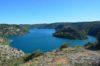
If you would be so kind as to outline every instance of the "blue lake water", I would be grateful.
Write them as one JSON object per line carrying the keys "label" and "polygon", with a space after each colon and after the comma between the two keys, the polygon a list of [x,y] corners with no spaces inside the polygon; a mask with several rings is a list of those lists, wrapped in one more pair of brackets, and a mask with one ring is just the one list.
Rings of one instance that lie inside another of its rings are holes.
{"label": "blue lake water", "polygon": [[53,33],[56,31],[53,29],[31,29],[29,33],[22,36],[14,36],[9,38],[12,40],[13,40],[11,44],[9,45],[15,48],[17,48],[24,51],[26,53],[31,53],[37,50],[41,50],[47,52],[47,51],[51,51],[60,47],[63,43],[67,43],[71,46],[82,46],[87,43],[90,42],[94,42],[92,43],[96,42],[96,38],[91,36],[90,37],[89,35],[87,40],[73,40],[67,39],[57,38],[52,36],[52,32]]}

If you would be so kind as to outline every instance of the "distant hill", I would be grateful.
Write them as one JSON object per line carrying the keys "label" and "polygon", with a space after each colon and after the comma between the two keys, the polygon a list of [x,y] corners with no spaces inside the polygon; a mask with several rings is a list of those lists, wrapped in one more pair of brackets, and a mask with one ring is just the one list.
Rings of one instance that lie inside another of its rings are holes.
{"label": "distant hill", "polygon": [[4,37],[16,35],[22,35],[26,33],[27,31],[28,33],[28,29],[29,30],[27,26],[23,25],[25,26],[21,25],[16,25],[4,24],[0,24],[0,37]]}
{"label": "distant hill", "polygon": [[63,27],[69,26],[76,29],[80,31],[84,31],[88,34],[91,35],[96,36],[97,32],[100,31],[100,21],[92,21],[90,22],[77,22],[73,23],[69,22],[62,22],[47,24],[21,24],[17,25],[13,24],[12,25],[8,24],[0,24],[0,36],[5,35],[12,35],[25,34],[23,33],[28,32],[29,29],[37,28],[38,29],[56,29],[57,30],[62,28]]}
{"label": "distant hill", "polygon": [[37,24],[31,25],[31,28],[37,28],[42,29],[40,28],[51,29],[56,29],[56,30],[61,28],[62,27],[71,26],[71,27],[76,29],[80,31],[84,31],[88,34],[91,35],[96,36],[97,33],[100,29],[100,21],[93,21],[89,22],[75,22],[77,23],[65,22],[56,23],[46,24]]}
{"label": "distant hill", "polygon": [[83,39],[87,39],[87,35],[84,33],[86,32],[80,31],[72,27],[68,26],[65,27],[63,27],[57,30],[56,31],[53,35],[53,36],[62,38],[75,39],[81,39],[79,40]]}
{"label": "distant hill", "polygon": [[[69,22],[62,22],[47,24],[37,24],[31,25],[31,28],[45,29],[54,29],[57,31],[53,34],[55,37],[66,38],[79,39],[86,39],[86,35],[89,35],[96,36],[99,31],[100,33],[100,21],[92,21],[90,22],[77,22],[73,23]],[[71,30],[74,32],[70,32],[67,30],[69,29],[64,27],[71,27],[73,29],[74,27],[74,30]],[[63,30],[66,30],[66,32],[61,31]]]}

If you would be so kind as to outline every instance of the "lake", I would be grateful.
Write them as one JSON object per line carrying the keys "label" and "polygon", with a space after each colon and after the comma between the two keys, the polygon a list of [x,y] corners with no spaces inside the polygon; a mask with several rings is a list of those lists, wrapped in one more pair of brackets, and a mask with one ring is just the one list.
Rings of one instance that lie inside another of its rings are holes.
{"label": "lake", "polygon": [[18,49],[22,50],[26,53],[31,53],[37,50],[41,50],[45,52],[51,51],[60,47],[62,44],[67,43],[71,46],[82,46],[87,43],[90,42],[94,43],[95,41],[96,43],[96,38],[91,36],[88,36],[88,39],[84,40],[72,40],[68,39],[58,38],[52,36],[52,32],[53,33],[56,31],[53,29],[31,29],[30,32],[22,36],[14,36],[9,38],[12,40],[13,40],[11,44],[9,45],[11,46]]}

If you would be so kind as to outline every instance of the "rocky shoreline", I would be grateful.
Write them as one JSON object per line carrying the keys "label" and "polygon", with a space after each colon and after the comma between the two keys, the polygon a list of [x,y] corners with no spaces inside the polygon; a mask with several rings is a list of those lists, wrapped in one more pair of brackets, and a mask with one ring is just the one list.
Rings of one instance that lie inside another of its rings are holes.
{"label": "rocky shoreline", "polygon": [[16,49],[11,47],[8,45],[0,45],[0,66],[9,66],[13,65],[14,62],[18,60],[16,59],[23,57],[25,54],[23,51],[19,50]]}

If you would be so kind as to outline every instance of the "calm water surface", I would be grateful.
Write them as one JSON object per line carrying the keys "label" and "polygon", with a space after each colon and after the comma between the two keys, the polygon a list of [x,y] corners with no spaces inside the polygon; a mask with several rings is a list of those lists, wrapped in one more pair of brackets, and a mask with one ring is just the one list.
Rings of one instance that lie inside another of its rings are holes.
{"label": "calm water surface", "polygon": [[71,45],[69,46],[82,46],[87,43],[90,42],[96,42],[96,38],[91,36],[90,37],[89,35],[87,40],[73,40],[67,39],[57,38],[52,36],[52,32],[53,33],[56,31],[53,29],[31,29],[29,33],[25,35],[21,36],[14,36],[9,38],[12,40],[13,40],[11,44],[11,46],[22,50],[26,53],[31,53],[37,50],[41,50],[47,52],[47,51],[51,51],[60,47],[63,43],[67,43]]}

